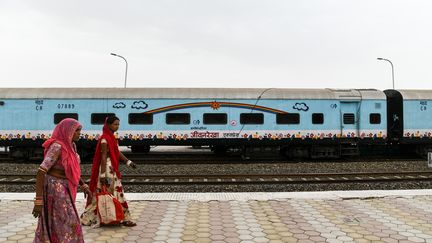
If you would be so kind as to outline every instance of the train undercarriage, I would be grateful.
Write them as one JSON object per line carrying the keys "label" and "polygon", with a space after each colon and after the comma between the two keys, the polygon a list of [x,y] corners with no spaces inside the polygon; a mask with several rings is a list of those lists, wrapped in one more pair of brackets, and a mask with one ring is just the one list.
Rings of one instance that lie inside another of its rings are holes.
{"label": "train undercarriage", "polygon": [[[417,155],[423,158],[427,158],[428,153],[432,152],[432,144],[389,144],[384,143],[374,144],[360,144],[353,140],[332,144],[309,144],[305,143],[284,145],[278,144],[267,144],[263,145],[255,144],[210,144],[187,144],[186,146],[191,146],[196,148],[207,147],[217,155],[237,155],[246,160],[251,158],[268,157],[272,156],[279,157],[284,157],[288,160],[311,159],[336,159],[366,155],[407,154]],[[7,152],[9,158],[16,160],[40,160],[43,156],[43,150],[41,146],[24,145],[26,146],[3,146],[3,151]],[[82,160],[87,161],[91,161],[94,153],[95,144],[79,144],[78,149]],[[127,146],[132,153],[147,153],[151,152],[151,144],[137,145],[136,144]],[[156,146],[185,146],[184,144],[179,145],[171,144],[159,144]]]}

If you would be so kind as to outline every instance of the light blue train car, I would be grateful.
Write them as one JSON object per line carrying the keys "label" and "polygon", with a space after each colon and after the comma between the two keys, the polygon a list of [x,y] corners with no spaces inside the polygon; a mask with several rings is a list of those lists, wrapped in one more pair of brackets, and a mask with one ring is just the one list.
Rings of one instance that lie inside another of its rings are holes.
{"label": "light blue train car", "polygon": [[336,157],[358,153],[358,146],[364,144],[384,144],[387,136],[387,101],[384,92],[372,89],[363,90],[359,89],[338,90],[326,89],[235,89],[213,88],[27,88],[2,88],[0,92],[0,146],[8,146],[17,154],[31,156],[35,153],[40,153],[40,144],[49,137],[55,125],[65,117],[71,117],[79,120],[83,126],[82,135],[79,144],[82,148],[92,149],[101,132],[103,122],[107,116],[115,115],[121,119],[121,127],[116,135],[121,145],[132,146],[133,151],[148,151],[150,145],[209,145],[219,152],[231,148],[240,148],[245,151],[250,148],[267,147],[280,151],[291,157]]}

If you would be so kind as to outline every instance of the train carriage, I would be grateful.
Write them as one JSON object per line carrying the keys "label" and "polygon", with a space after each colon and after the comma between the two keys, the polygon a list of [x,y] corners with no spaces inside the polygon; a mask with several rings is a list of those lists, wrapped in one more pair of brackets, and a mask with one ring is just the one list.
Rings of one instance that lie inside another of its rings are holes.
{"label": "train carriage", "polygon": [[235,89],[213,88],[62,88],[25,88],[0,89],[0,146],[12,146],[12,151],[18,156],[30,156],[35,153],[40,153],[40,144],[49,137],[54,126],[63,118],[70,117],[77,119],[83,124],[82,137],[79,142],[80,146],[91,150],[99,136],[105,116],[116,115],[121,119],[121,130],[116,134],[121,145],[130,145],[136,151],[148,151],[149,145],[210,145],[219,151],[231,148],[240,149],[261,148],[265,147],[281,151],[291,157],[335,157],[357,153],[359,144],[370,144],[383,143],[387,137],[386,96],[383,92],[371,89],[365,90],[297,89]]}

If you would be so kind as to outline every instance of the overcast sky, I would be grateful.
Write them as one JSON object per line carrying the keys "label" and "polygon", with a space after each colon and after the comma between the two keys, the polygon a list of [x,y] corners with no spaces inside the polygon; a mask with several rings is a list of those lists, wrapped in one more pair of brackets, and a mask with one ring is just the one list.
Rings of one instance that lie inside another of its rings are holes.
{"label": "overcast sky", "polygon": [[124,1],[103,0],[45,1],[37,0],[0,0],[0,87],[120,87],[124,86],[125,63],[122,59],[110,55],[111,51],[125,57],[129,63],[127,87],[262,87],[285,88],[368,88],[387,89],[392,87],[391,67],[388,62],[375,60],[379,57],[389,58],[395,66],[395,88],[432,89],[432,0],[279,0],[182,0]]}

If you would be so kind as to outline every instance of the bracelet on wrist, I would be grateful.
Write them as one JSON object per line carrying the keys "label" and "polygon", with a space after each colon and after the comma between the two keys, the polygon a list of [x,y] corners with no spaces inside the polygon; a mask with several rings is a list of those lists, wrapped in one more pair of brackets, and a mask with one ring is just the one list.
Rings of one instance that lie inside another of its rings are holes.
{"label": "bracelet on wrist", "polygon": [[43,205],[43,200],[34,200],[34,205]]}
{"label": "bracelet on wrist", "polygon": [[43,168],[39,167],[38,170],[45,174],[47,173],[47,170]]}

